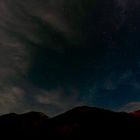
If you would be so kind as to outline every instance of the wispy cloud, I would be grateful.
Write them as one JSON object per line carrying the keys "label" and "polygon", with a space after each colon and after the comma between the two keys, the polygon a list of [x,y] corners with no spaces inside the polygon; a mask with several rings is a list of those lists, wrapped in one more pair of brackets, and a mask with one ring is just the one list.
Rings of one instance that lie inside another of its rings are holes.
{"label": "wispy cloud", "polygon": [[138,110],[140,110],[140,102],[131,102],[127,104],[120,108],[119,111],[132,112]]}
{"label": "wispy cloud", "polygon": [[[75,106],[83,105],[84,103],[78,99],[79,97],[79,95],[78,90],[74,89],[70,89],[70,91],[67,91],[65,89],[61,88],[57,88],[59,89],[56,89],[48,91],[42,91],[44,92],[35,96],[36,100],[39,104],[43,104],[47,106],[47,105],[51,105],[55,106],[61,110],[62,112],[67,110],[68,109],[73,108]],[[67,92],[68,92],[70,93],[68,94]]]}
{"label": "wispy cloud", "polygon": [[1,93],[0,94],[0,113],[2,113],[2,114],[11,112],[12,110],[16,110],[16,108],[18,108],[23,101],[24,91],[21,91],[23,90],[17,87],[12,87],[10,88],[5,90]]}

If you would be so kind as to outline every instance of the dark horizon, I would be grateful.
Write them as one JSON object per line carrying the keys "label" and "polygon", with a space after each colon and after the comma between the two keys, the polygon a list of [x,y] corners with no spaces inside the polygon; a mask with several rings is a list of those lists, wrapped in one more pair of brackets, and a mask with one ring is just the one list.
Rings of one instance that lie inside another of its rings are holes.
{"label": "dark horizon", "polygon": [[81,138],[88,139],[102,139],[102,136],[107,139],[112,140],[112,136],[118,139],[129,137],[137,138],[139,136],[140,120],[140,109],[138,112],[130,113],[122,113],[114,112],[107,110],[91,107],[83,106],[85,107],[79,107],[75,108],[57,116],[51,118],[41,113],[37,112],[32,112],[24,114],[19,115],[17,114],[9,114],[2,116],[0,116],[0,120],[1,136],[5,138],[19,139],[19,136],[25,139],[29,138],[34,139],[38,138],[41,139],[47,138],[48,139],[69,139],[67,140],[76,139],[83,139]]}

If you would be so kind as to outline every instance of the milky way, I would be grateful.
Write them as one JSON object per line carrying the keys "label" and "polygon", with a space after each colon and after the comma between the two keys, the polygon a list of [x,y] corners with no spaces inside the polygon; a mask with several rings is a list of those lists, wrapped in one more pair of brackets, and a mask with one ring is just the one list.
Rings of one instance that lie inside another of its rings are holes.
{"label": "milky way", "polygon": [[139,72],[140,64],[140,47],[139,49],[140,41],[139,37],[140,35],[140,9],[140,2],[137,0],[110,0],[106,1],[102,0],[71,0],[67,1],[61,0],[32,0],[28,1],[14,0],[0,0],[0,114],[11,112],[25,112],[30,110],[34,110],[46,112],[51,115],[54,115],[63,111],[79,105],[84,105],[97,106],[114,110],[133,110],[140,107],[140,76]]}

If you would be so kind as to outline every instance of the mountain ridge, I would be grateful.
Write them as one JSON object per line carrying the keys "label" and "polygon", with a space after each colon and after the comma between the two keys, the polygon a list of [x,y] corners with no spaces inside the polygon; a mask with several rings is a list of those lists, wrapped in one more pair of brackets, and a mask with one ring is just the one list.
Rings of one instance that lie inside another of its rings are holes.
{"label": "mountain ridge", "polygon": [[[138,136],[138,133],[140,129],[140,115],[136,116],[136,113],[115,112],[108,110],[100,108],[83,106],[81,107],[77,107],[70,110],[57,116],[51,118],[44,114],[39,112],[30,112],[22,114],[17,114],[13,113],[0,116],[0,128],[2,133],[1,133],[5,138],[9,138],[9,136],[12,138],[19,139],[18,135],[20,135],[24,138],[43,138],[47,139],[47,138],[51,139],[55,138],[60,139],[65,139],[84,138],[88,139],[91,138],[98,139],[102,138],[103,133],[105,138],[112,139],[112,135],[115,135],[117,139],[118,138],[124,138],[127,136]],[[9,135],[4,135],[7,134]]]}

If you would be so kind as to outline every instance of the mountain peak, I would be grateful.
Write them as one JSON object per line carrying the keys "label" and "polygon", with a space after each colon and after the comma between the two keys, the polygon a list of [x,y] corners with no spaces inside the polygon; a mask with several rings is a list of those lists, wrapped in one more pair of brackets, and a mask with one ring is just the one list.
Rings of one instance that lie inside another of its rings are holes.
{"label": "mountain peak", "polygon": [[[88,112],[92,112],[101,111],[102,109],[102,111],[106,109],[104,109],[103,109],[95,107],[84,106],[80,106],[73,109],[74,110],[85,113]],[[108,110],[106,110],[106,111],[107,111]]]}
{"label": "mountain peak", "polygon": [[41,117],[44,118],[42,117],[47,118],[49,117],[45,114],[41,112],[31,111],[32,112],[27,112],[23,114],[21,114],[22,116],[26,117],[30,117],[39,118]]}

